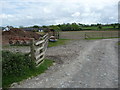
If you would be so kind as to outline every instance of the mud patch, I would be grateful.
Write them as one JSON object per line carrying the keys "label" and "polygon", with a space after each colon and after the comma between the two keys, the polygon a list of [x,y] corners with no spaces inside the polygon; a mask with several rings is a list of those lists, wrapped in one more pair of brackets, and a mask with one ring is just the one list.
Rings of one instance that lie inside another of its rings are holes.
{"label": "mud patch", "polygon": [[53,60],[55,63],[59,64],[63,64],[64,62],[62,60],[61,56],[57,55],[55,56],[47,56],[46,58]]}

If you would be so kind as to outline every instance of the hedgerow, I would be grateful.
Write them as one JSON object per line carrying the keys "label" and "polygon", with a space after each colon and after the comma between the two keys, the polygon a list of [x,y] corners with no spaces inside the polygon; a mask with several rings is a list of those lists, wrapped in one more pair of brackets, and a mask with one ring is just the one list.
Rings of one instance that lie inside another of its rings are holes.
{"label": "hedgerow", "polygon": [[2,86],[3,88],[7,88],[11,86],[11,84],[15,82],[19,82],[23,80],[31,77],[36,76],[42,73],[46,70],[52,65],[53,61],[48,59],[44,59],[44,62],[38,67],[35,66],[35,62],[31,60],[31,59],[28,55],[28,54],[17,53],[13,53],[9,51],[2,51]]}
{"label": "hedgerow", "polygon": [[15,76],[13,75],[18,76],[25,74],[25,71],[28,69],[34,69],[35,68],[35,64],[34,63],[30,58],[30,57],[27,56],[29,55],[25,55],[20,53],[14,53],[7,51],[2,51],[2,68],[3,76],[7,76],[10,75]]}

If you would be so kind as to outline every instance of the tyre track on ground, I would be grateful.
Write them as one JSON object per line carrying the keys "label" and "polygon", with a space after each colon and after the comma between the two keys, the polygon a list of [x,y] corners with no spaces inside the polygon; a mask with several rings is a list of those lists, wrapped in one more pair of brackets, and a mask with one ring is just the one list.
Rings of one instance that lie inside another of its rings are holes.
{"label": "tyre track on ground", "polygon": [[[63,62],[61,63],[57,63],[53,66],[49,68],[46,72],[38,76],[31,79],[26,80],[12,86],[14,88],[57,88],[113,88],[117,87],[118,79],[118,54],[115,50],[117,39],[108,39],[104,40],[96,40],[88,41],[84,40],[76,41],[75,42],[60,46],[51,48],[48,49],[47,54],[48,58],[53,58],[56,62],[56,60],[60,60],[57,62]],[[56,56],[55,58],[53,57]]]}

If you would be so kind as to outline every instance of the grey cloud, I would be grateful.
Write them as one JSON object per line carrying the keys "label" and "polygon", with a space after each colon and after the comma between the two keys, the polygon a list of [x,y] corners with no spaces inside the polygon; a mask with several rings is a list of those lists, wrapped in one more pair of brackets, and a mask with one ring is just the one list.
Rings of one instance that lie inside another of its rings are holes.
{"label": "grey cloud", "polygon": [[[110,0],[111,2],[106,1],[102,0],[100,1],[96,0],[92,0],[88,2],[88,0],[80,1],[82,0],[73,0],[69,1],[61,0],[61,2],[55,1],[55,0],[53,1],[49,0],[45,1],[41,0],[36,1],[30,0],[24,0],[27,2],[18,1],[14,0],[13,2],[4,1],[4,5],[5,5],[3,8],[3,12],[1,13],[0,14],[5,14],[7,17],[7,15],[11,15],[14,17],[9,17],[6,19],[7,18],[2,18],[2,25],[9,25],[7,24],[14,26],[24,26],[37,24],[42,25],[47,25],[63,23],[75,22],[91,24],[89,23],[108,23],[117,22],[117,13],[118,15],[117,7],[117,3],[115,3],[119,0]],[[9,7],[6,7],[7,6]],[[114,18],[111,18],[112,17]]]}

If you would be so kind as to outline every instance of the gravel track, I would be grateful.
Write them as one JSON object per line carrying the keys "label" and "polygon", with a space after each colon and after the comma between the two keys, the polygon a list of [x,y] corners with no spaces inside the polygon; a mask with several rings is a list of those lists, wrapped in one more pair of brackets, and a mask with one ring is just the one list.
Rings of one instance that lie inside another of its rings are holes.
{"label": "gravel track", "polygon": [[105,39],[101,40],[77,40],[73,42],[72,41],[65,45],[60,45],[62,46],[48,48],[46,55],[47,55],[47,58],[53,59],[55,62],[53,66],[52,66],[44,73],[35,77],[25,80],[17,84],[17,83],[12,84],[11,88],[117,88],[118,86],[118,51],[117,53],[118,47],[116,43],[117,41],[118,43],[118,39]]}

